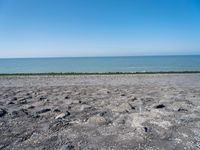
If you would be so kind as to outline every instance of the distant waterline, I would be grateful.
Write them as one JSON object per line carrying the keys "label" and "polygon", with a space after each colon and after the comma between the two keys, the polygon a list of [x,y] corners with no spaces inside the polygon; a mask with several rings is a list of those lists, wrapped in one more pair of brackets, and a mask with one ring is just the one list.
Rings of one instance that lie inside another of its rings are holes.
{"label": "distant waterline", "polygon": [[163,72],[174,71],[200,71],[200,54],[195,56],[143,56],[121,57],[96,57],[74,58],[28,58],[6,59],[0,59],[0,73],[44,73],[57,72],[55,73],[64,72],[75,72],[79,73],[84,72],[88,73],[95,72],[153,72],[160,72],[165,71]]}

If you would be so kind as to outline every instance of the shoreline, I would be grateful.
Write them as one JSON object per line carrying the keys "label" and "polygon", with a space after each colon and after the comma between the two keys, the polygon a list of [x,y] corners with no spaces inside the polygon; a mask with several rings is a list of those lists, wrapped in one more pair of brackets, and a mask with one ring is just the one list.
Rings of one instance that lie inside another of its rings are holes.
{"label": "shoreline", "polygon": [[153,72],[149,71],[151,72],[50,72],[44,73],[46,72],[42,73],[0,73],[0,76],[47,76],[45,75],[49,76],[62,75],[136,75],[143,74],[141,75],[150,74],[200,74],[200,71],[151,71]]}

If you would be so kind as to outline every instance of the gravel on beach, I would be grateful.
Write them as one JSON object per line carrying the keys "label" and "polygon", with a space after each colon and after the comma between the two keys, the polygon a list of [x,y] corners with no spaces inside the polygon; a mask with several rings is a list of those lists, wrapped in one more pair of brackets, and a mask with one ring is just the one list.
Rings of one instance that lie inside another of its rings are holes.
{"label": "gravel on beach", "polygon": [[0,77],[0,149],[10,150],[11,149],[17,150],[22,149],[33,150],[31,149],[66,150],[77,150],[82,149],[86,150],[103,149],[117,149],[115,150],[130,149],[146,150],[163,149],[170,150],[175,149],[186,150],[190,149],[193,150],[200,149],[200,74],[150,74],[148,75],[81,75],[59,76],[4,76]]}

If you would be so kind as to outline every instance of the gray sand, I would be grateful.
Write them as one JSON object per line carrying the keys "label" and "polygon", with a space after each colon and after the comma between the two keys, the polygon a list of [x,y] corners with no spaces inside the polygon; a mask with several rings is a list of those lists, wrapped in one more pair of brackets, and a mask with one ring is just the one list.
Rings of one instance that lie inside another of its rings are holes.
{"label": "gray sand", "polygon": [[0,77],[0,149],[29,149],[58,149],[62,150],[79,149],[140,149],[165,149],[169,150],[174,149],[200,149],[200,74],[175,75],[108,75],[56,76],[4,77]]}

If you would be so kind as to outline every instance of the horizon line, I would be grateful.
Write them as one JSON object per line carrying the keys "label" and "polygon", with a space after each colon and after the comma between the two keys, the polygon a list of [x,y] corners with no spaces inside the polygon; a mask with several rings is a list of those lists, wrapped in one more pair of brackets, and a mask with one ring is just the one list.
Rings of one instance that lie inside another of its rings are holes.
{"label": "horizon line", "polygon": [[160,57],[165,56],[163,57],[178,56],[200,56],[200,54],[172,54],[162,55],[158,54],[160,55],[156,55],[152,54],[154,55],[112,55],[108,56],[110,55],[100,56],[41,56],[25,57],[0,57],[0,59],[38,59],[45,58],[43,59],[48,58],[46,59],[51,58],[96,58],[111,57]]}

